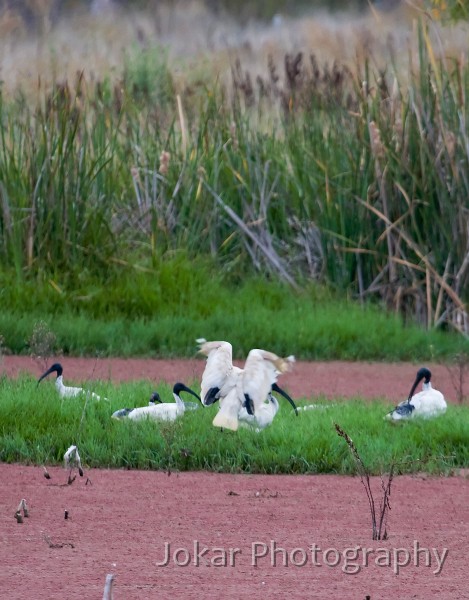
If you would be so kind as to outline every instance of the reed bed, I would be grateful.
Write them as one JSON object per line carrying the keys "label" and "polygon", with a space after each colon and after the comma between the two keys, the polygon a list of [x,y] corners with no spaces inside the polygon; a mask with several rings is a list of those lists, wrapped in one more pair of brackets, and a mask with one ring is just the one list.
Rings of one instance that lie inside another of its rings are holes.
{"label": "reed bed", "polygon": [[415,31],[416,52],[411,52],[405,73],[394,68],[376,69],[370,56],[352,68],[339,64],[320,64],[314,55],[287,54],[282,65],[271,59],[263,76],[254,76],[241,62],[233,66],[231,84],[193,85],[180,89],[162,51],[152,47],[127,62],[121,80],[91,80],[79,72],[73,81],[56,82],[52,90],[38,88],[36,104],[20,94],[13,100],[0,95],[0,258],[4,270],[14,274],[18,285],[47,281],[59,294],[97,280],[109,289],[129,268],[152,276],[180,251],[190,260],[205,256],[222,275],[236,282],[257,271],[299,290],[312,281],[325,283],[364,302],[374,298],[396,313],[430,328],[439,327],[469,334],[467,306],[469,269],[469,167],[468,108],[469,70],[466,53],[452,59],[440,56],[426,26],[420,24]]}

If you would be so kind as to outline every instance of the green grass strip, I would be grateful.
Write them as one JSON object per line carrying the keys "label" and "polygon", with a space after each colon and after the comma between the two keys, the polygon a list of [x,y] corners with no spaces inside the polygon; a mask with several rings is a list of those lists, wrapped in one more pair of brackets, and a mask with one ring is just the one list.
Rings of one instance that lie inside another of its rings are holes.
{"label": "green grass strip", "polygon": [[[359,399],[332,403],[319,399],[325,404],[323,409],[301,411],[297,418],[287,405],[283,405],[272,425],[259,433],[243,428],[236,433],[220,430],[212,426],[212,420],[218,408],[212,407],[188,412],[175,423],[115,421],[111,417],[112,412],[120,408],[146,405],[154,386],[147,382],[126,383],[117,386],[104,382],[93,382],[92,390],[111,400],[96,402],[83,397],[61,401],[52,382],[43,382],[38,388],[35,379],[23,377],[18,380],[0,379],[0,462],[30,464],[60,464],[69,445],[77,443],[84,465],[88,467],[177,470],[204,470],[229,473],[306,474],[327,473],[354,474],[355,467],[348,448],[337,436],[333,424],[337,421],[352,438],[371,473],[378,474],[387,470],[392,462],[397,463],[396,473],[424,471],[435,473],[449,473],[452,469],[469,467],[469,407],[450,406],[446,414],[436,419],[427,421],[417,419],[396,425],[383,420],[383,416],[393,406],[380,400],[365,402]],[[172,401],[171,390],[166,384],[158,384],[158,388],[164,400]]]}

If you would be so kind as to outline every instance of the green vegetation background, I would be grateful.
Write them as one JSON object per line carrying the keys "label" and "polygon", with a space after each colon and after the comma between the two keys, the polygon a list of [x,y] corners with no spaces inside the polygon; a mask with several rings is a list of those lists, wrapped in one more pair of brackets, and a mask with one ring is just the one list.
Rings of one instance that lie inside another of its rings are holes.
{"label": "green vegetation background", "polygon": [[366,58],[354,74],[348,67],[320,65],[299,55],[285,61],[282,84],[276,78],[276,66],[271,64],[256,86],[241,65],[234,66],[230,84],[201,83],[178,91],[164,51],[154,47],[129,52],[121,80],[87,81],[80,72],[74,82],[61,82],[48,89],[38,88],[35,102],[19,91],[15,99],[0,94],[0,333],[3,351],[27,353],[35,323],[45,321],[57,337],[54,352],[100,355],[190,356],[195,337],[230,339],[242,357],[252,345],[307,358],[422,360],[449,358],[468,350],[467,300],[469,287],[467,210],[469,158],[464,124],[469,118],[467,95],[469,65],[456,59],[437,62],[426,26],[419,26],[414,44],[419,68],[386,74],[375,73]]}
{"label": "green vegetation background", "polygon": [[[269,63],[257,78],[243,63],[233,64],[230,82],[190,76],[183,85],[163,48],[145,44],[128,50],[121,73],[96,81],[79,71],[74,81],[56,81],[50,89],[39,81],[34,100],[21,87],[13,97],[0,92],[0,352],[28,353],[50,358],[61,354],[103,356],[193,356],[195,338],[231,340],[238,359],[256,346],[305,359],[452,360],[468,354],[467,305],[469,290],[467,206],[469,161],[467,137],[469,64],[457,56],[439,58],[427,22],[417,26],[409,65],[391,59],[386,70],[377,69],[372,56],[365,57],[355,66],[318,64],[314,55],[288,55],[281,64]],[[337,421],[353,438],[371,472],[378,473],[395,461],[400,472],[422,470],[445,472],[468,465],[469,429],[466,406],[452,406],[446,415],[429,422],[413,421],[394,428],[382,418],[391,407],[379,400],[341,402],[296,416],[284,406],[274,424],[263,432],[222,433],[211,426],[215,408],[187,414],[175,424],[113,422],[109,417],[115,409],[146,404],[151,390],[142,382],[117,386],[99,382],[96,391],[111,400],[98,403],[82,398],[60,402],[50,381],[38,387],[30,377],[14,381],[0,377],[0,461],[57,464],[70,443],[78,444],[86,466],[211,470],[276,473],[355,472],[348,449],[332,428]],[[268,19],[286,3],[250,3],[256,10],[263,4]],[[170,400],[170,391],[162,385],[160,391]]]}

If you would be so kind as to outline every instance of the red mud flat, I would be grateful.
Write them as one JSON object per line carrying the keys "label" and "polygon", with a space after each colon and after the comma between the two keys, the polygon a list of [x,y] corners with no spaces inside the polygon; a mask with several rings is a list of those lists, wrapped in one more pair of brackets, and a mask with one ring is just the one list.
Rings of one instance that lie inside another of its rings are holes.
{"label": "red mud flat", "polygon": [[[44,479],[42,468],[0,464],[0,598],[10,600],[101,599],[107,573],[115,574],[114,600],[179,599],[305,598],[358,600],[419,599],[461,600],[469,598],[467,542],[469,538],[469,480],[463,477],[440,478],[399,476],[393,482],[387,541],[372,541],[369,512],[365,492],[358,478],[331,476],[289,476],[235,475],[183,472],[169,476],[161,472],[90,470],[67,486],[68,473],[59,467],[50,468],[51,480]],[[20,525],[13,516],[21,498],[25,498],[31,515]],[[169,565],[157,565],[165,562],[166,546],[169,550]],[[372,480],[378,498],[379,480]]]}
{"label": "red mud flat", "polygon": [[[406,363],[371,363],[338,361],[324,362],[306,362],[298,361],[291,372],[281,376],[281,385],[292,395],[297,398],[324,396],[328,398],[336,398],[340,397],[385,398],[394,404],[406,398],[414,381],[417,370],[421,365]],[[157,384],[160,380],[172,384],[181,380],[187,384],[200,379],[206,362],[200,359],[174,360],[140,359],[100,359],[61,357],[57,359],[63,366],[65,383],[84,383],[93,380],[127,381],[132,380],[148,380]],[[456,368],[453,367],[454,378],[445,366],[436,364],[425,364],[432,371],[432,382],[435,388],[443,392],[448,402],[456,402],[457,395]],[[4,372],[7,376],[16,377],[22,372],[27,372],[38,378],[42,373],[42,366],[29,357],[17,356],[5,356],[0,364],[0,373]],[[469,380],[463,382],[463,395],[469,397]],[[50,365],[55,360],[48,360]]]}
{"label": "red mud flat", "polygon": [[[463,478],[397,477],[393,483],[387,542],[373,542],[366,495],[359,479],[333,476],[277,476],[194,473],[165,474],[160,472],[90,470],[67,486],[67,471],[50,467],[51,480],[44,479],[42,468],[0,464],[0,600],[102,599],[106,574],[115,573],[114,600],[191,599],[243,599],[259,593],[264,599],[293,598],[379,600],[398,599],[468,599],[469,479]],[[393,403],[406,397],[418,366],[410,364],[297,362],[292,373],[282,376],[282,384],[294,397],[383,397]],[[155,382],[183,380],[189,383],[200,378],[205,362],[201,360],[182,361],[61,358],[66,382],[145,379]],[[39,377],[42,368],[28,357],[6,356],[0,366],[0,371],[14,377],[25,371]],[[457,398],[448,370],[440,365],[429,365],[435,386],[452,402]],[[25,497],[31,516],[18,525],[13,515],[21,499]],[[171,558],[166,566],[157,566],[165,560],[166,547]],[[377,500],[380,496],[379,481],[373,480]]]}

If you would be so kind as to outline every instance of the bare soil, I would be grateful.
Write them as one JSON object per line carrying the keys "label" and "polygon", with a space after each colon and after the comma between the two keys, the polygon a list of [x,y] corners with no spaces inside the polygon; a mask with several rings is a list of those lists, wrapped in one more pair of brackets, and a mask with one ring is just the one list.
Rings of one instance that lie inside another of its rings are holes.
{"label": "bare soil", "polygon": [[[260,594],[265,598],[365,599],[367,595],[373,600],[418,598],[467,599],[467,541],[469,537],[468,479],[462,478],[397,477],[393,486],[388,541],[372,541],[367,499],[359,478],[328,476],[285,476],[235,475],[183,472],[169,476],[161,472],[90,470],[67,486],[68,472],[58,467],[50,468],[51,480],[44,479],[42,468],[2,464],[0,470],[2,485],[0,496],[0,594],[6,599],[101,599],[106,573],[115,573],[114,599],[238,599]],[[13,516],[21,497],[26,499],[31,516],[19,525]],[[169,565],[157,566],[165,561],[165,544],[169,544]],[[446,547],[447,555],[442,567],[438,567]],[[318,549],[314,557],[310,548],[313,543]],[[365,561],[363,549],[371,549]],[[345,551],[350,559],[345,567]],[[373,482],[378,495],[379,482]],[[416,543],[421,554],[415,555]]]}
{"label": "bare soil", "polygon": [[[407,397],[419,366],[409,363],[372,363],[336,361],[326,362],[313,362],[297,361],[292,372],[282,375],[280,383],[294,398],[314,398],[320,396],[331,398],[349,398],[358,397],[371,399],[384,398],[395,404]],[[156,383],[163,381],[172,384],[179,380],[189,385],[193,382],[199,381],[206,362],[200,359],[174,360],[140,359],[100,359],[61,357],[47,362],[49,367],[52,362],[60,361],[63,366],[65,383],[81,383],[92,380],[109,380],[113,381],[148,380]],[[446,366],[437,364],[425,364],[432,371],[432,382],[435,388],[441,390],[449,403],[457,400],[457,391],[461,386],[464,396],[469,397],[469,377],[459,385],[457,367],[452,367],[451,372]],[[16,377],[23,371],[39,377],[45,369],[46,365],[26,356],[5,356],[0,364],[0,371],[11,377]]]}
{"label": "bare soil", "polygon": [[[456,600],[469,598],[467,543],[469,536],[469,481],[465,474],[449,478],[401,476],[393,481],[387,541],[373,541],[366,493],[358,478],[331,476],[290,476],[234,475],[186,472],[172,473],[118,470],[88,470],[68,486],[68,472],[59,467],[48,467],[51,479],[45,479],[42,467],[0,464],[0,598],[11,600],[102,599],[106,573],[115,574],[114,600],[251,598],[255,593],[265,598],[319,598],[370,600],[446,598]],[[418,366],[350,363],[298,363],[293,373],[284,377],[283,384],[294,396],[358,396],[387,398],[394,403],[406,396]],[[65,381],[141,379],[191,382],[201,376],[203,361],[107,360],[63,359]],[[42,368],[28,358],[5,357],[2,368],[11,377],[23,370],[39,375]],[[435,384],[451,401],[455,398],[446,368],[431,364]],[[21,499],[25,499],[31,515],[19,524],[13,516]],[[380,497],[380,479],[373,480],[376,499]],[[163,564],[167,547],[170,556],[167,566]]]}

